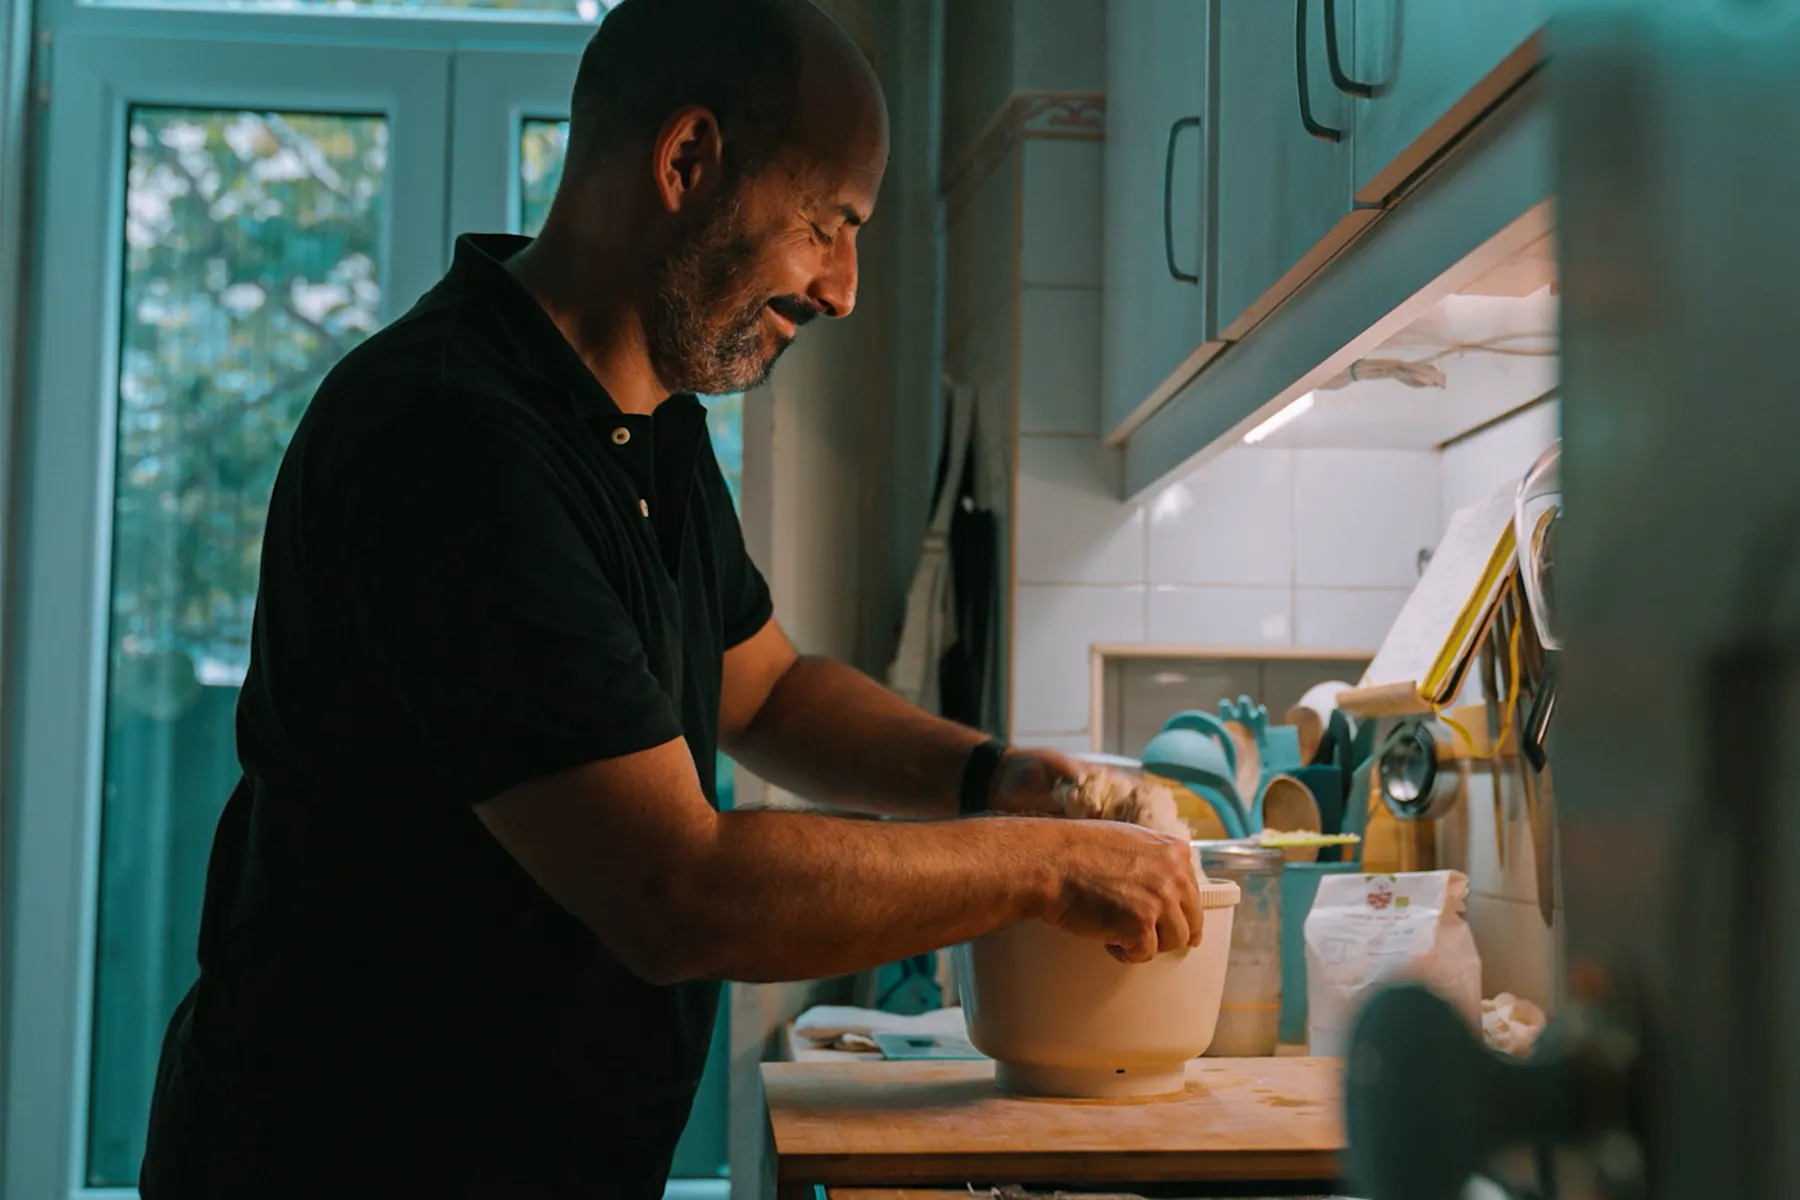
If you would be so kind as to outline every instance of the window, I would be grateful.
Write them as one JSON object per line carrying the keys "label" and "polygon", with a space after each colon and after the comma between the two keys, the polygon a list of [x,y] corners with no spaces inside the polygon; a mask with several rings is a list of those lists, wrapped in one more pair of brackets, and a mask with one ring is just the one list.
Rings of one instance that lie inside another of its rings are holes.
{"label": "window", "polygon": [[262,527],[276,468],[312,391],[333,363],[380,324],[379,262],[388,126],[381,117],[138,107],[128,121],[112,559],[87,1179],[90,1186],[132,1185],[141,1158],[148,1101],[167,1017],[192,981],[204,873],[214,826],[238,774],[232,731],[236,694],[247,667]]}

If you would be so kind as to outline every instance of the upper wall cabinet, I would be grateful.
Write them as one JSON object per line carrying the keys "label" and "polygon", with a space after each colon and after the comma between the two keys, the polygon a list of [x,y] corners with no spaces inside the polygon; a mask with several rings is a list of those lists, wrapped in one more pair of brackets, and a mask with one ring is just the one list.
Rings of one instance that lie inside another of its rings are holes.
{"label": "upper wall cabinet", "polygon": [[[1533,69],[1542,55],[1536,38],[1549,16],[1552,0],[1354,0],[1354,64],[1339,62],[1336,83],[1357,97],[1354,125],[1355,196],[1362,203],[1382,204]],[[1337,6],[1348,8],[1351,0],[1335,0]]]}
{"label": "upper wall cabinet", "polygon": [[[1238,344],[1270,341],[1258,328],[1376,224],[1406,203],[1474,129],[1515,95],[1542,59],[1540,32],[1556,0],[1119,0],[1106,6],[1109,44],[1103,430],[1113,442],[1138,441],[1139,427],[1199,388],[1244,352]],[[1284,362],[1312,353],[1288,346],[1275,355]],[[1203,448],[1162,446],[1158,454],[1195,453]],[[1227,427],[1246,414],[1211,413]],[[1441,219],[1468,224],[1452,210]]]}
{"label": "upper wall cabinet", "polygon": [[1348,4],[1325,0],[1227,0],[1217,6],[1218,136],[1216,239],[1217,251],[1216,311],[1220,337],[1231,341],[1242,337],[1373,218],[1353,208],[1353,98],[1334,86],[1330,62],[1349,54],[1354,14]]}
{"label": "upper wall cabinet", "polygon": [[1210,240],[1206,235],[1207,180],[1215,127],[1208,110],[1208,65],[1211,4],[1200,0],[1135,0],[1107,5],[1107,104],[1105,146],[1102,434],[1122,438],[1204,363],[1213,332],[1207,327],[1212,270]]}

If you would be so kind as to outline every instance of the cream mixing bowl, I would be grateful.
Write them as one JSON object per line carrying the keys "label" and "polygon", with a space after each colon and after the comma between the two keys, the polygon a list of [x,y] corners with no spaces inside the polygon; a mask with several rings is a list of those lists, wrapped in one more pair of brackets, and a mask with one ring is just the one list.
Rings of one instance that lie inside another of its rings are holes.
{"label": "cream mixing bowl", "polygon": [[1186,1063],[1204,1053],[1212,1039],[1220,1008],[1230,946],[1232,918],[1241,893],[1235,882],[1207,881],[1197,866],[1204,923],[1200,947],[1162,953],[1149,963],[1129,964],[1116,960],[1101,941],[1070,934],[1038,920],[1007,927],[956,948],[957,977],[971,1043],[996,1061],[996,1085],[1003,1091],[1029,1096],[1108,1098],[1165,1094],[1184,1089]]}

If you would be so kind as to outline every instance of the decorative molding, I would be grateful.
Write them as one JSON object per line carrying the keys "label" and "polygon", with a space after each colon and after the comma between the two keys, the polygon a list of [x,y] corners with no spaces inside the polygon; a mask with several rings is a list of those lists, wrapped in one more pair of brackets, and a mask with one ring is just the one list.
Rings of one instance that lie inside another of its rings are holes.
{"label": "decorative molding", "polygon": [[1105,98],[1102,94],[1054,94],[1038,93],[1016,96],[1014,102],[1024,137],[1039,137],[1099,140],[1104,134]]}
{"label": "decorative molding", "polygon": [[1015,92],[999,110],[954,169],[946,173],[944,191],[948,218],[954,219],[1024,138],[1084,140],[1100,140],[1104,133],[1105,97],[1099,93]]}

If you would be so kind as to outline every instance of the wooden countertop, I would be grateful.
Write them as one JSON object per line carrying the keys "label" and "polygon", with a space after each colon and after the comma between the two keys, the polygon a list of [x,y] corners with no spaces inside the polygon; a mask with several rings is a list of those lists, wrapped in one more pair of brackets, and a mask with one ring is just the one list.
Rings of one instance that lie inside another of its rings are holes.
{"label": "wooden countertop", "polygon": [[[965,1187],[956,1189],[924,1188],[832,1188],[827,1191],[827,1200],[986,1200],[986,1193],[980,1191],[974,1195]],[[1309,1198],[1298,1198],[1289,1196],[1279,1200],[1331,1200],[1325,1197]]]}
{"label": "wooden countertop", "polygon": [[[833,1195],[856,1197],[855,1189],[1027,1182],[1062,1185],[1252,1181],[1332,1181],[1338,1177],[1344,1139],[1340,1111],[1340,1063],[1327,1058],[1199,1059],[1189,1065],[1187,1090],[1174,1096],[1126,1101],[1029,1100],[996,1093],[991,1062],[768,1063],[763,1066],[778,1195],[810,1198],[814,1184],[836,1189]],[[879,1189],[856,1200],[888,1200]]]}
{"label": "wooden countertop", "polygon": [[[912,1188],[881,1188],[873,1189],[851,1188],[831,1188],[826,1193],[827,1200],[988,1200],[988,1191],[978,1191],[973,1194],[965,1187],[952,1190],[935,1188],[916,1189]],[[1078,1196],[1069,1200],[1081,1200]],[[1296,1200],[1290,1197],[1280,1200]]]}

